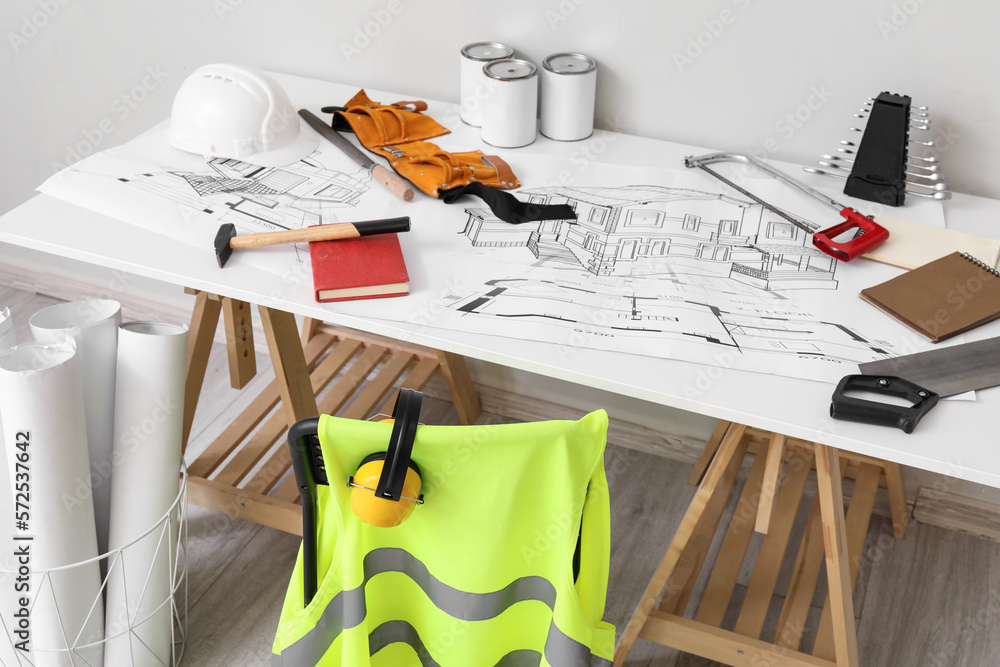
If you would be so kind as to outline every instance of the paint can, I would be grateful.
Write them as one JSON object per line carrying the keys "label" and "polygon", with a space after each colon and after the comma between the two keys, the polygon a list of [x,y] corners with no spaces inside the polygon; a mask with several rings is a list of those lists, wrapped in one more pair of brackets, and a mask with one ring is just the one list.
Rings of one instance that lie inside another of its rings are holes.
{"label": "paint can", "polygon": [[514,52],[513,48],[496,42],[476,42],[465,45],[461,51],[460,80],[460,117],[463,122],[474,127],[481,127],[481,110],[489,94],[489,87],[484,79],[483,68],[485,64],[496,60],[512,58]]}
{"label": "paint can", "polygon": [[531,144],[536,137],[538,94],[538,80],[536,67],[528,61],[517,59],[506,59],[488,63],[482,70],[493,87],[487,102],[483,107],[481,135],[484,142],[500,148],[515,148]]}
{"label": "paint can", "polygon": [[541,85],[540,131],[543,136],[560,141],[575,141],[584,139],[593,134],[597,69],[596,62],[584,54],[563,52],[550,55],[543,62]]}

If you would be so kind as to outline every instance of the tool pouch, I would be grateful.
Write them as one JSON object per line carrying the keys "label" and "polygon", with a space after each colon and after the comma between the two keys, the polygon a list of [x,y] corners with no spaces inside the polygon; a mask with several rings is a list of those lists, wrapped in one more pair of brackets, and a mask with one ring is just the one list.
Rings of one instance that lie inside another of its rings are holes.
{"label": "tool pouch", "polygon": [[325,107],[322,111],[334,114],[332,124],[335,130],[352,130],[366,149],[387,159],[394,170],[424,193],[450,203],[465,194],[482,197],[501,219],[515,224],[534,220],[575,218],[575,214],[569,206],[525,205],[511,195],[496,191],[520,187],[520,182],[508,164],[497,156],[477,151],[454,153],[446,151],[426,140],[451,132],[423,113],[427,106],[424,101],[405,101],[388,104],[373,102],[362,89],[343,107]]}
{"label": "tool pouch", "polygon": [[383,104],[370,100],[362,89],[343,107],[329,107],[322,110],[336,111],[334,118],[334,128],[341,130],[349,129],[340,122],[342,121],[356,134],[359,140],[368,150],[375,151],[376,148],[420,141],[450,133],[451,132],[421,112],[428,107],[424,101],[403,101],[392,104]]}
{"label": "tool pouch", "polygon": [[427,194],[437,198],[441,191],[477,182],[493,187],[507,189],[519,187],[520,183],[508,164],[497,156],[489,156],[477,151],[450,153],[429,142],[416,141],[398,145],[378,147],[372,150],[387,159],[397,172]]}
{"label": "tool pouch", "polygon": [[386,158],[394,170],[428,195],[438,198],[440,190],[447,190],[474,182],[481,182],[492,187],[507,189],[519,187],[520,183],[508,164],[496,156],[488,156],[479,151],[451,153],[426,140],[451,132],[421,112],[426,109],[426,103],[421,101],[405,101],[387,105],[372,101],[362,89],[342,108],[335,108],[334,129],[348,129],[341,124],[347,124],[367,149]]}

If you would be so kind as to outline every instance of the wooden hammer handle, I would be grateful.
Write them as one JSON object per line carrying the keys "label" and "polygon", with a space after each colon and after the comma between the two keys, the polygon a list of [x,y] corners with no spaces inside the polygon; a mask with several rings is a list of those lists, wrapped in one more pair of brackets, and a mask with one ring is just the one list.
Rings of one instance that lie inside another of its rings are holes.
{"label": "wooden hammer handle", "polygon": [[291,230],[250,234],[233,237],[230,241],[230,248],[254,248],[291,243],[334,240],[359,237],[360,233],[352,223],[339,223]]}
{"label": "wooden hammer handle", "polygon": [[[393,218],[359,221],[351,223],[339,223],[316,226],[293,230],[250,234],[241,236],[235,236],[229,239],[229,248],[252,248],[291,243],[336,240],[354,238],[361,236],[390,233],[401,233],[410,230],[410,219],[407,215]],[[224,225],[220,232],[227,226]]]}

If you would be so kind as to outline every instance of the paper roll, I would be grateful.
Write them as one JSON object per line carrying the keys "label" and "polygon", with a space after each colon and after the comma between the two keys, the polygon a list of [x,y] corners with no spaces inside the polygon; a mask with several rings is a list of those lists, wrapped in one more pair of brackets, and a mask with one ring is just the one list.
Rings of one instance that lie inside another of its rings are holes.
{"label": "paper roll", "polygon": [[84,397],[90,469],[89,482],[73,492],[78,501],[93,498],[99,553],[107,552],[111,493],[111,461],[115,392],[115,371],[118,328],[121,322],[121,308],[117,301],[102,299],[92,299],[58,304],[40,310],[29,319],[33,337],[39,341],[56,341],[65,337],[75,340],[81,375],[87,381]]}
{"label": "paper roll", "polygon": [[[8,469],[11,475],[15,501],[26,505],[24,524],[15,526],[15,541],[27,551],[25,558],[32,573],[29,590],[20,593],[31,600],[30,631],[36,666],[66,666],[77,664],[102,664],[104,622],[93,507],[91,499],[77,500],[75,490],[89,478],[84,404],[79,362],[72,339],[53,343],[25,343],[0,354],[0,399]],[[80,646],[72,658],[68,647]]]}
{"label": "paper roll", "polygon": [[[14,516],[13,498],[6,456],[0,456],[0,518],[0,530],[2,555],[0,555],[0,631],[0,665],[17,665],[17,659],[13,647],[15,642],[11,624],[17,604],[14,576],[18,564],[14,554],[13,525],[10,518]],[[9,309],[5,307],[0,312],[0,353],[16,346],[18,337]],[[0,421],[0,450],[5,452],[3,436],[2,421]],[[0,410],[0,420],[2,420],[2,410]]]}
{"label": "paper roll", "polygon": [[112,551],[121,548],[121,556],[110,563],[107,598],[107,665],[158,666],[171,664],[171,565],[176,546],[176,523],[162,520],[177,497],[180,467],[187,338],[186,329],[168,324],[133,322],[123,325],[119,333],[115,412],[110,546]]}

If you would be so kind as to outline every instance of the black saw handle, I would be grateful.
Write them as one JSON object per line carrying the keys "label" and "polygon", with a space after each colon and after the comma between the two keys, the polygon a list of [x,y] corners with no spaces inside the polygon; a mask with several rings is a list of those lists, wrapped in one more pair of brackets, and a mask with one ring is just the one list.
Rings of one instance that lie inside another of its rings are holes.
{"label": "black saw handle", "polygon": [[[848,375],[841,379],[833,395],[830,410],[832,418],[869,424],[898,427],[906,433],[912,433],[920,419],[938,403],[939,395],[909,381],[895,376],[865,375]],[[901,406],[853,397],[845,396],[850,390],[866,391],[903,398],[912,402],[913,406]]]}

